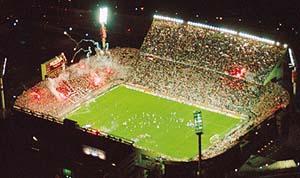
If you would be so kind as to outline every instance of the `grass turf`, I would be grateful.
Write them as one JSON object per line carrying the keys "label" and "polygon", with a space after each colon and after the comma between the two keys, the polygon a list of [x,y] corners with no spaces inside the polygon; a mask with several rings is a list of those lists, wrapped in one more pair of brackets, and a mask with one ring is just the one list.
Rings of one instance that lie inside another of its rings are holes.
{"label": "grass turf", "polygon": [[[94,128],[119,136],[135,141],[135,146],[148,150],[155,154],[164,156],[176,160],[187,160],[196,156],[198,152],[197,148],[197,137],[195,134],[193,126],[193,112],[200,109],[199,108],[166,99],[127,88],[124,86],[118,86],[112,90],[83,105],[78,109],[66,117],[78,122],[80,126],[85,126],[89,125]],[[202,148],[205,149],[210,145],[210,139],[213,135],[217,134],[221,137],[238,124],[241,120],[235,118],[201,109],[203,118],[204,128],[204,133],[202,136]]]}

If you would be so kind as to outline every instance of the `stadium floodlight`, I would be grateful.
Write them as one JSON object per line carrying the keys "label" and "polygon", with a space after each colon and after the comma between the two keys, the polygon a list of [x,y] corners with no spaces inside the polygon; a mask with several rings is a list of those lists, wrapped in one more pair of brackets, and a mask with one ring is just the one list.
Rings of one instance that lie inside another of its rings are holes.
{"label": "stadium floodlight", "polygon": [[220,28],[221,33],[222,32],[231,34],[236,35],[238,34],[238,32],[233,30],[224,28]]}
{"label": "stadium floodlight", "polygon": [[100,28],[101,35],[102,47],[105,51],[106,50],[108,45],[106,45],[106,37],[107,37],[105,25],[107,23],[108,13],[108,8],[106,7],[102,7],[101,9],[100,7],[99,14],[99,22],[101,25],[101,30]]}
{"label": "stadium floodlight", "polygon": [[288,51],[290,59],[290,63],[293,68],[295,66],[295,62],[292,50],[293,49],[289,48]]}
{"label": "stadium floodlight", "polygon": [[205,24],[201,23],[197,23],[189,21],[187,23],[190,25],[204,28],[218,31],[231,34],[236,35],[238,34],[238,32],[230,29],[225,28],[221,28]]}
{"label": "stadium floodlight", "polygon": [[[238,32],[230,29],[217,27],[201,23],[199,23],[188,21],[187,24],[190,25],[194,26],[208,29],[218,31],[235,35],[238,35],[242,37],[247,38],[254,40],[259,41],[270,44],[271,45],[279,44],[277,43],[273,40],[265,38],[260,37],[253,35],[242,32]],[[287,45],[284,45],[285,48],[287,48]]]}
{"label": "stadium floodlight", "polygon": [[198,27],[200,27],[208,29],[212,29],[213,27],[212,26],[201,23],[197,23],[188,21],[187,24],[190,25]]}
{"label": "stadium floodlight", "polygon": [[99,16],[99,23],[102,24],[106,24],[107,22],[108,12],[108,8],[106,7],[102,7],[101,9],[100,7],[99,13],[100,11]]}
{"label": "stadium floodlight", "polygon": [[156,19],[162,20],[169,21],[182,24],[184,21],[181,19],[168,17],[159,15],[154,15],[153,18]]}
{"label": "stadium floodlight", "polygon": [[201,156],[201,151],[202,149],[201,144],[202,146],[201,136],[203,133],[203,128],[202,115],[201,111],[197,111],[195,112],[194,113],[194,118],[195,126],[194,124],[196,134],[198,135],[198,164],[197,175],[200,176],[201,174],[201,159],[202,161]]}
{"label": "stadium floodlight", "polygon": [[5,58],[4,61],[0,78],[0,86],[1,98],[1,102],[2,110],[4,111],[6,108],[5,104],[5,100],[4,87],[3,78],[5,74],[6,65],[7,61],[7,58]]}
{"label": "stadium floodlight", "polygon": [[203,128],[202,115],[201,111],[197,111],[194,113],[195,129],[196,134],[202,134],[203,132]]}
{"label": "stadium floodlight", "polygon": [[248,34],[243,32],[239,32],[239,36],[246,38],[248,38],[254,40],[263,42],[273,45],[275,45],[275,41],[274,40],[266,39],[268,38],[263,38],[253,35]]}
{"label": "stadium floodlight", "polygon": [[286,48],[288,47],[288,44],[284,44],[283,47]]}
{"label": "stadium floodlight", "polygon": [[6,75],[5,74],[6,68],[7,58],[5,58],[4,61],[2,69],[2,76]]}

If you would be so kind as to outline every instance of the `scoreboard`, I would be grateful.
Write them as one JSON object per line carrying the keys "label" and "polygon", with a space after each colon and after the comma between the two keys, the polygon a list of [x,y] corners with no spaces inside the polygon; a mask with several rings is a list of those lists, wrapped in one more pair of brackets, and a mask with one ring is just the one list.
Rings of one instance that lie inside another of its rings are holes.
{"label": "scoreboard", "polygon": [[64,54],[64,53],[59,54],[61,55],[56,56],[52,59],[51,59],[46,62],[42,64],[41,65],[41,75],[43,81],[44,79],[45,81],[46,77],[54,78],[58,76],[65,68],[65,67],[67,60]]}

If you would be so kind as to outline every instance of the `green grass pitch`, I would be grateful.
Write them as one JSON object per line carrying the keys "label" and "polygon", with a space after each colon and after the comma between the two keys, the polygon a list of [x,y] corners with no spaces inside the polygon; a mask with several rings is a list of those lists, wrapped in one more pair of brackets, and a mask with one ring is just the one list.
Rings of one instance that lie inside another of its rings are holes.
{"label": "green grass pitch", "polygon": [[[200,109],[199,108],[166,99],[128,88],[125,86],[121,85],[85,104],[75,111],[69,114],[67,118],[77,121],[80,126],[84,127],[89,125],[93,128],[118,136],[135,141],[135,146],[146,150],[150,150],[151,154],[159,155],[176,160],[187,160],[196,156],[198,152],[197,139],[193,126],[193,112]],[[202,148],[205,149],[210,145],[210,137],[217,134],[221,137],[225,135],[231,129],[239,124],[240,120],[235,118],[201,109],[202,113],[204,126],[202,138]]]}

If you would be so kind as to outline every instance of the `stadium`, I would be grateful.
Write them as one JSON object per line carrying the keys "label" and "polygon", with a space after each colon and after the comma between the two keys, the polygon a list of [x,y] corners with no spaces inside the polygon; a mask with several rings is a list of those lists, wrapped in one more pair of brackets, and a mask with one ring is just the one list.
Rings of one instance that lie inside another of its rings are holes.
{"label": "stadium", "polygon": [[[90,55],[76,62],[67,60],[63,54],[43,64],[42,71],[43,80],[17,97],[14,106],[15,110],[40,118],[60,123],[76,123],[85,132],[94,133],[100,137],[113,138],[122,142],[131,144],[149,159],[162,161],[162,165],[170,163],[195,163],[198,159],[198,137],[195,133],[194,111],[202,111],[203,127],[201,160],[208,161],[224,154],[241,143],[243,137],[282,110],[288,106],[290,98],[288,91],[278,82],[283,76],[283,67],[291,56],[292,50],[287,44],[229,29],[158,15],[154,15],[152,24],[140,49],[128,48],[100,49],[95,47],[95,55]],[[105,160],[107,156],[103,150],[98,153],[99,158]],[[86,154],[93,154],[86,146],[83,150]]]}

